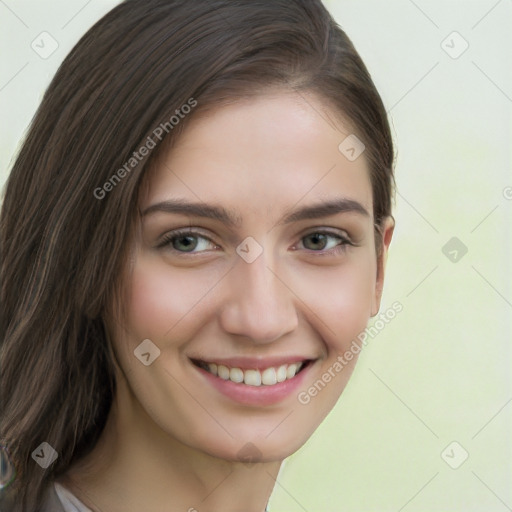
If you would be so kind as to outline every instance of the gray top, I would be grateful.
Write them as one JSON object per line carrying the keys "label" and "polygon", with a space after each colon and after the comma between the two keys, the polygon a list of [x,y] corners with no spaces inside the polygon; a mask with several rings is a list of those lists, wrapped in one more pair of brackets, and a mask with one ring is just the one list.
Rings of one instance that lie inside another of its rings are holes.
{"label": "gray top", "polygon": [[50,486],[45,496],[40,512],[93,512],[90,508],[86,507],[83,503],[66,488],[56,482],[51,486]]}
{"label": "gray top", "polygon": [[[94,512],[86,506],[73,494],[66,488],[56,482],[48,488],[48,489],[41,507],[38,512]],[[268,505],[265,511],[269,512]]]}

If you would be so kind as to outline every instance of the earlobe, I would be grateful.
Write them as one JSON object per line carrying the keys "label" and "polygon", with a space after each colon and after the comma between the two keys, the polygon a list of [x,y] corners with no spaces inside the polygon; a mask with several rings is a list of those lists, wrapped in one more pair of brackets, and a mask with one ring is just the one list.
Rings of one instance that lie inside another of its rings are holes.
{"label": "earlobe", "polygon": [[380,237],[379,251],[377,257],[377,273],[373,300],[371,314],[372,317],[376,316],[379,312],[383,289],[385,270],[388,252],[392,237],[395,225],[394,217],[390,216],[383,220],[379,227]]}

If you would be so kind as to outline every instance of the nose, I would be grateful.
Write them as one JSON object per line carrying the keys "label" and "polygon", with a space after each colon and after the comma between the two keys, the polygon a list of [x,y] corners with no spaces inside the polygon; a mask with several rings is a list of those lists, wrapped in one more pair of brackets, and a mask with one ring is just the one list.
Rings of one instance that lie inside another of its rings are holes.
{"label": "nose", "polygon": [[295,297],[293,293],[280,277],[278,272],[269,268],[269,262],[264,251],[254,262],[248,263],[240,258],[225,280],[224,284],[226,296],[219,314],[221,326],[227,333],[246,337],[255,343],[270,343],[295,330],[298,324],[298,318],[294,301]]}

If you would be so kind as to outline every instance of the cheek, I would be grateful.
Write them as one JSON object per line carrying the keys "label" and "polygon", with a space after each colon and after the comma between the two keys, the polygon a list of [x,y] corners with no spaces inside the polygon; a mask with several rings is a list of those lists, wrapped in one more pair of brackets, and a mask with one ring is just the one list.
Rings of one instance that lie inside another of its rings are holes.
{"label": "cheek", "polygon": [[306,271],[302,271],[300,281],[298,281],[298,295],[304,303],[308,305],[311,312],[311,322],[321,334],[326,344],[330,356],[334,353],[342,353],[359,333],[365,329],[371,314],[376,276],[376,263],[370,254],[359,254],[353,257],[346,263],[336,268],[332,267],[316,268]]}
{"label": "cheek", "polygon": [[318,418],[312,431],[334,406],[346,386],[355,367],[360,351],[358,337],[365,329],[371,314],[376,275],[376,262],[370,251],[366,255],[362,253],[336,269],[315,269],[314,275],[303,275],[302,280],[303,299],[311,309],[310,321],[322,338],[324,349],[323,358],[319,363],[313,380],[301,389],[297,397],[298,402],[305,417],[312,416]]}
{"label": "cheek", "polygon": [[172,332],[173,339],[180,338],[180,334],[184,327],[191,324],[190,320],[194,320],[193,324],[197,326],[200,319],[196,318],[200,310],[202,318],[205,314],[205,308],[208,304],[208,294],[218,281],[217,272],[203,272],[195,270],[189,272],[185,269],[173,269],[164,262],[148,259],[138,261],[131,277],[131,294],[129,298],[129,316],[130,332],[137,337],[142,339],[147,338],[163,341]]}

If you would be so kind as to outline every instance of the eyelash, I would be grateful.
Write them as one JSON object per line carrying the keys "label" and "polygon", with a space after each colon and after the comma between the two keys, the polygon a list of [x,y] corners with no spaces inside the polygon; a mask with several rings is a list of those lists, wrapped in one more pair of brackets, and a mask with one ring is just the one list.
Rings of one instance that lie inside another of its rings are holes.
{"label": "eyelash", "polygon": [[330,256],[340,254],[346,252],[348,246],[355,246],[356,244],[351,241],[349,237],[344,235],[327,230],[323,229],[318,229],[320,230],[311,231],[308,233],[301,237],[301,241],[305,238],[314,235],[325,235],[334,239],[336,239],[340,242],[334,247],[330,249],[326,250],[315,251],[310,249],[305,249],[309,254],[313,254],[315,256]]}
{"label": "eyelash", "polygon": [[[187,236],[191,236],[208,240],[211,244],[216,245],[210,238],[197,231],[194,231],[190,229],[179,229],[168,233],[163,237],[157,248],[169,250],[181,256],[200,254],[205,251],[191,252],[177,250],[172,247],[172,243],[177,239]],[[309,249],[305,249],[309,254],[313,254],[316,256],[326,256],[333,255],[345,252],[347,250],[347,246],[353,246],[357,245],[354,243],[346,236],[323,229],[319,229],[308,233],[301,237],[301,241],[306,238],[312,235],[325,235],[340,241],[341,242],[331,249],[317,251]]]}

